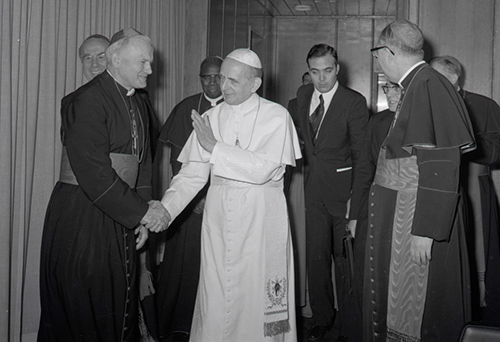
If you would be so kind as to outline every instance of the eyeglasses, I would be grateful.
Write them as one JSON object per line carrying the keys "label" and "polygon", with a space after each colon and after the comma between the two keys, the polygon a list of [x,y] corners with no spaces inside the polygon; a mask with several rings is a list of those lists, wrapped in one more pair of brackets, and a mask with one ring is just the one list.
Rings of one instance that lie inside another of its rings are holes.
{"label": "eyeglasses", "polygon": [[385,95],[386,94],[391,90],[398,92],[401,90],[399,86],[397,85],[384,85],[383,84],[382,89]]}
{"label": "eyeglasses", "polygon": [[386,48],[387,48],[392,55],[396,55],[395,54],[388,46],[380,46],[378,47],[372,48],[370,51],[375,58],[378,58],[378,55],[373,52],[375,52],[381,49]]}
{"label": "eyeglasses", "polygon": [[204,83],[210,83],[212,80],[219,84],[220,80],[220,75],[200,75],[201,78]]}

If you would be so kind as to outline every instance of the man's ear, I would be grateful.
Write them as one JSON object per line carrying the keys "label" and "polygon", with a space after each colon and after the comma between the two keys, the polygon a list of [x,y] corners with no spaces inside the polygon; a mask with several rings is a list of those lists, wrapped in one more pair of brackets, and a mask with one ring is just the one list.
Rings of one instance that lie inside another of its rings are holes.
{"label": "man's ear", "polygon": [[450,82],[454,85],[458,85],[458,79],[459,79],[458,75],[454,74],[450,74],[449,77],[450,75]]}
{"label": "man's ear", "polygon": [[340,68],[340,64],[337,63],[336,71],[336,75],[338,75]]}
{"label": "man's ear", "polygon": [[118,68],[120,66],[121,62],[121,56],[117,53],[113,53],[111,60],[112,64],[114,68]]}
{"label": "man's ear", "polygon": [[255,77],[254,79],[254,83],[252,87],[252,93],[255,93],[260,87],[262,83],[262,79],[258,77]]}

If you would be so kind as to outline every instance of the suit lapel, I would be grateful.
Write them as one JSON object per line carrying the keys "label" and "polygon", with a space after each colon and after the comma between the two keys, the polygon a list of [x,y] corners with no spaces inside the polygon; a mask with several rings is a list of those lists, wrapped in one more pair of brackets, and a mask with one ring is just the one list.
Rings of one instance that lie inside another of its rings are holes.
{"label": "suit lapel", "polygon": [[313,136],[312,138],[309,122],[309,110],[313,92],[315,87],[311,86],[305,91],[302,98],[299,102],[299,113],[301,113],[302,131],[302,135],[305,141],[306,141],[313,146]]}
{"label": "suit lapel", "polygon": [[324,141],[325,137],[332,133],[332,129],[335,125],[335,120],[337,119],[343,108],[343,104],[342,97],[343,88],[340,83],[328,107],[325,112],[323,121],[320,126],[317,138],[315,144],[315,148],[319,145]]}

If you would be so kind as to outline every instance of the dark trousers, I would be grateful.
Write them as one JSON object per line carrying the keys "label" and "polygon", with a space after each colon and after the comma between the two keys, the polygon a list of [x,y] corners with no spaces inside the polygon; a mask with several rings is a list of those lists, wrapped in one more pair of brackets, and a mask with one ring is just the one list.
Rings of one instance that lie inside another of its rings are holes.
{"label": "dark trousers", "polygon": [[335,263],[336,283],[338,298],[340,324],[349,322],[346,318],[347,310],[346,304],[349,293],[346,282],[347,269],[346,260],[343,255],[343,244],[342,239],[345,234],[347,221],[344,216],[332,216],[319,196],[306,196],[306,223],[308,287],[311,307],[313,315],[314,325],[321,325],[329,328],[333,325],[335,317],[334,298],[332,279],[332,255]]}
{"label": "dark trousers", "polygon": [[167,238],[164,258],[160,268],[157,286],[157,308],[159,321],[160,339],[164,338],[169,334],[177,331],[190,332],[199,279],[200,265],[201,233],[202,215],[185,210],[176,220],[167,231]]}

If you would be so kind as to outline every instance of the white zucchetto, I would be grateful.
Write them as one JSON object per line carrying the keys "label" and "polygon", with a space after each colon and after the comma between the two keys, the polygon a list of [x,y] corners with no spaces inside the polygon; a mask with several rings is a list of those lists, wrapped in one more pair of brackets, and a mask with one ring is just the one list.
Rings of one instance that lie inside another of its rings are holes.
{"label": "white zucchetto", "polygon": [[253,68],[262,69],[262,65],[260,59],[256,53],[251,50],[247,48],[242,48],[234,50],[226,56],[226,58],[230,58],[247,65],[253,67]]}

